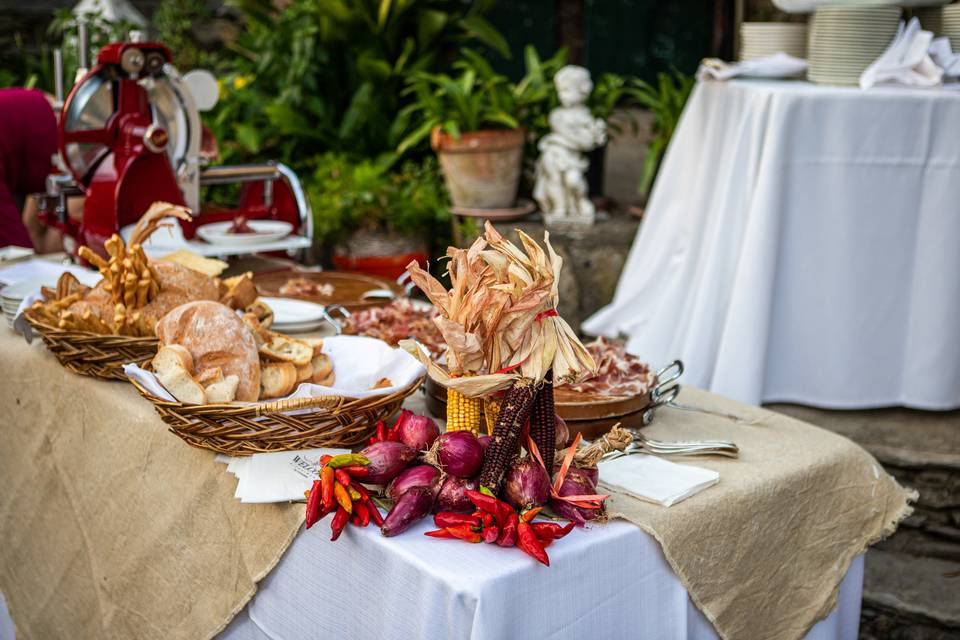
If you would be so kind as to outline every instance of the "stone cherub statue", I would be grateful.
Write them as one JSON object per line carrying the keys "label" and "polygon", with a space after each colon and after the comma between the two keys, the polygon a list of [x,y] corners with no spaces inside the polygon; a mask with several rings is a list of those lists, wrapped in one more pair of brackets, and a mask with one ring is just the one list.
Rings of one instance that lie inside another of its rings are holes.
{"label": "stone cherub statue", "polygon": [[568,65],[559,70],[554,79],[561,106],[550,112],[549,119],[551,132],[542,138],[537,147],[541,154],[537,162],[533,195],[539,206],[546,224],[560,226],[588,226],[594,223],[595,209],[589,199],[585,174],[590,163],[584,154],[606,142],[606,124],[602,119],[594,118],[584,103],[594,88],[589,72],[583,67]]}

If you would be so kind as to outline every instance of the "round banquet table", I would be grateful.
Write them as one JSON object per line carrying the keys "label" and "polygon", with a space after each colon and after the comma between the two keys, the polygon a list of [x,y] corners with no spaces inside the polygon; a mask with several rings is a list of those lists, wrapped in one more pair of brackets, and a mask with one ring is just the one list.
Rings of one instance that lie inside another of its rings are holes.
{"label": "round banquet table", "polygon": [[743,80],[700,83],[695,87],[665,157],[647,211],[611,304],[587,320],[583,330],[595,335],[628,335],[628,349],[655,364],[681,358],[687,366],[685,382],[752,404],[780,401],[832,408],[861,408],[899,405],[936,410],[960,408],[960,249],[960,93],[942,90],[832,88],[797,82]]}

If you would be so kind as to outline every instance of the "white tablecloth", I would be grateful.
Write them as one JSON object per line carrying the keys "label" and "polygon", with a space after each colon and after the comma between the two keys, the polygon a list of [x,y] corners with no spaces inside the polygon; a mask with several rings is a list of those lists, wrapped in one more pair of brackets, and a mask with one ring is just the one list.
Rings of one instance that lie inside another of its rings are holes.
{"label": "white tablecloth", "polygon": [[[549,548],[551,567],[540,566],[518,550],[427,538],[421,533],[431,528],[426,522],[396,538],[383,538],[375,528],[348,529],[336,543],[329,543],[329,518],[310,530],[301,532],[276,567],[260,585],[257,595],[220,636],[221,640],[292,640],[311,637],[404,639],[609,638],[648,638],[653,640],[710,639],[717,637],[708,621],[690,601],[654,539],[632,524],[619,522],[585,531],[575,531]],[[837,609],[808,633],[809,640],[856,639],[858,631],[863,571],[862,555],[852,565],[840,587]]]}
{"label": "white tablecloth", "polygon": [[749,403],[783,401],[838,408],[902,405],[931,409],[960,407],[960,119],[960,96],[955,91],[827,88],[798,82],[736,81],[700,83],[694,90],[663,163],[647,211],[611,304],[583,324],[590,334],[629,335],[628,349],[655,364],[684,359],[686,382]]}

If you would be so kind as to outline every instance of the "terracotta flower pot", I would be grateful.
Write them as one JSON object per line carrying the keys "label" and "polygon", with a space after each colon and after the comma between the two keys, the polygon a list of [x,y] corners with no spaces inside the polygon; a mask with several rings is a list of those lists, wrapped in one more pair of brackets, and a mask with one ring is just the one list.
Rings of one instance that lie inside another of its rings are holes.
{"label": "terracotta flower pot", "polygon": [[426,243],[422,237],[390,231],[370,229],[360,229],[351,234],[343,243],[335,248],[332,257],[334,265],[338,270],[360,272],[395,279],[405,272],[406,267],[413,259],[426,266],[428,258]]}
{"label": "terracotta flower pot", "polygon": [[431,137],[431,143],[438,156],[453,203],[457,207],[486,209],[507,208],[514,205],[520,176],[524,141],[524,129],[500,130],[485,130],[463,133],[458,140],[436,128]]}

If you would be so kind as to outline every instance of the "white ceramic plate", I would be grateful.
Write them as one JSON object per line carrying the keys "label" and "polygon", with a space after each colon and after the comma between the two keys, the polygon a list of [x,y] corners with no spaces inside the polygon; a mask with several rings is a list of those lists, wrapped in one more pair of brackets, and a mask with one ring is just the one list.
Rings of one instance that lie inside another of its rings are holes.
{"label": "white ceramic plate", "polygon": [[247,223],[256,232],[248,234],[234,234],[226,233],[234,222],[228,221],[208,224],[198,227],[197,233],[202,239],[211,244],[230,245],[235,246],[257,244],[279,240],[284,238],[292,232],[293,226],[289,223],[281,221],[263,220],[251,220]]}
{"label": "white ceramic plate", "polygon": [[294,325],[319,322],[323,320],[324,306],[309,301],[285,298],[261,297],[260,299],[274,311],[274,325]]}

